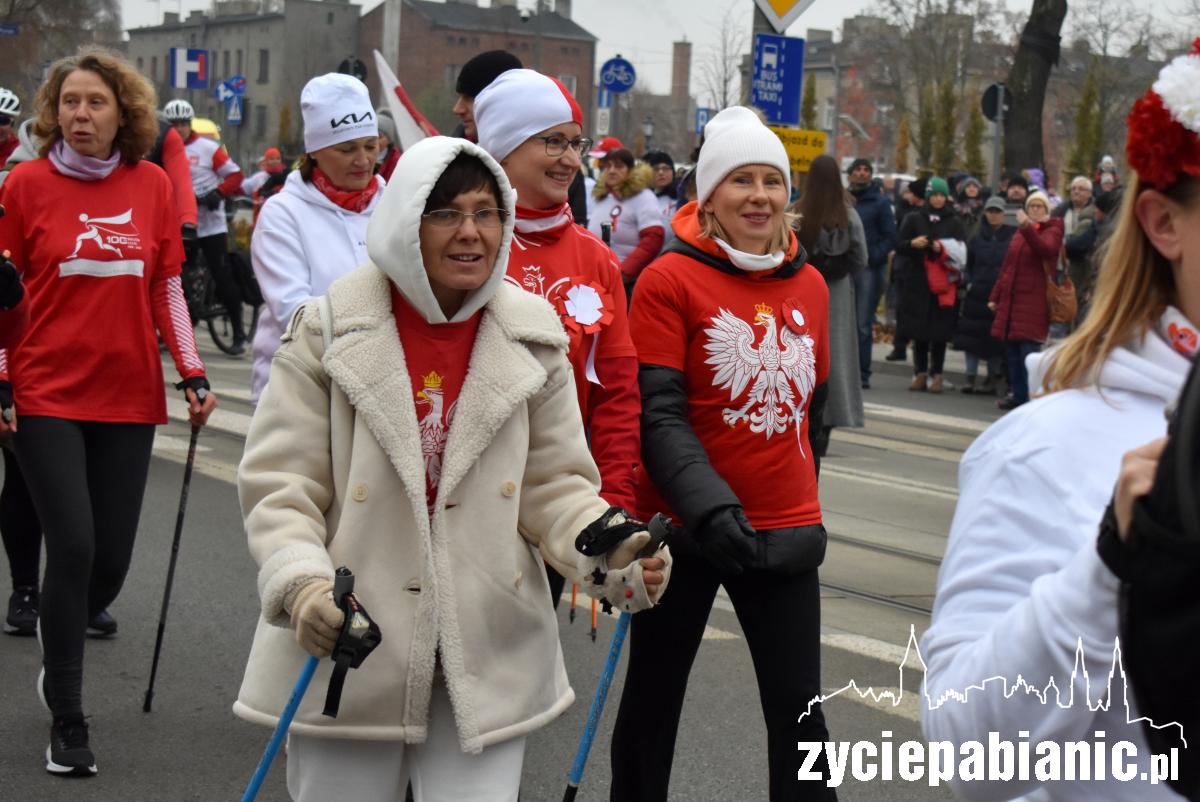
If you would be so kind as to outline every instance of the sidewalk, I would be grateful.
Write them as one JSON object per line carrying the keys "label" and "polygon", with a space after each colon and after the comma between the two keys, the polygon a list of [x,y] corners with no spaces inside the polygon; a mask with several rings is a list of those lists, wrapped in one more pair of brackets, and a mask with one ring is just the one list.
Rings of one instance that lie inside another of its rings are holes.
{"label": "sidewalk", "polygon": [[[871,368],[873,373],[902,376],[913,376],[912,352],[911,343],[907,350],[908,360],[904,362],[889,362],[885,360],[885,356],[893,351],[892,342],[874,342],[873,347]],[[966,369],[964,352],[954,350],[948,347],[945,358],[944,369],[945,377],[958,386],[965,381]],[[986,367],[981,366],[981,372],[986,375]]]}

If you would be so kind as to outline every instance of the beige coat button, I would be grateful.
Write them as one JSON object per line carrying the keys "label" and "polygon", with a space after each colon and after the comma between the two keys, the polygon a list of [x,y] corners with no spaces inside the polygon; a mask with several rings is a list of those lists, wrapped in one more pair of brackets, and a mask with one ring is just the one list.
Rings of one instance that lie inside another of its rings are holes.
{"label": "beige coat button", "polygon": [[521,589],[523,582],[523,572],[518,571],[515,577],[514,584],[517,589]]}
{"label": "beige coat button", "polygon": [[362,502],[366,500],[368,496],[368,487],[364,484],[359,484],[354,487],[352,491],[352,498],[356,501]]}
{"label": "beige coat button", "polygon": [[517,488],[513,482],[507,481],[501,487],[501,492],[506,497],[511,497],[516,494]]}

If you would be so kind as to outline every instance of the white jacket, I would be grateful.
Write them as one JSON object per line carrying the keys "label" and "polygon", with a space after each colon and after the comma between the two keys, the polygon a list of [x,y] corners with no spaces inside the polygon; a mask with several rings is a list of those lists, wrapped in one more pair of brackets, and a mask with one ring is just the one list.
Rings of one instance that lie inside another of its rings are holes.
{"label": "white jacket", "polygon": [[368,222],[383,193],[379,190],[365,211],[358,213],[345,210],[333,203],[312,184],[302,180],[299,171],[291,171],[281,190],[263,205],[256,224],[251,244],[253,267],[265,300],[253,344],[252,399],[257,402],[267,381],[271,362],[287,322],[303,303],[325,293],[334,281],[368,260],[366,236]]}
{"label": "white jacket", "polygon": [[[929,703],[951,690],[962,692],[993,677],[1003,677],[1010,687],[1019,676],[1040,692],[1052,678],[1067,706],[1078,641],[1082,641],[1093,706],[1105,695],[1118,629],[1118,581],[1097,556],[1098,524],[1111,497],[1124,453],[1166,433],[1164,410],[1179,394],[1191,364],[1154,333],[1114,351],[1103,365],[1097,387],[1057,392],[1029,403],[990,427],[966,452],[959,468],[960,495],[939,577],[931,625],[920,645],[927,667],[923,724],[928,740],[987,742],[989,730],[1018,743],[1018,731],[1027,731],[1031,753],[1029,782],[957,783],[954,790],[964,798],[976,800],[1177,800],[1165,785],[1118,781],[1039,784],[1032,779],[1036,744],[1041,741],[1099,741],[1093,733],[1103,730],[1108,747],[1124,739],[1138,747],[1138,772],[1147,771],[1149,749],[1138,724],[1127,725],[1121,674],[1112,679],[1113,704],[1108,711],[1091,712],[1084,700],[1087,691],[1082,669],[1076,675],[1073,707],[1056,706],[1052,689],[1047,705],[1020,690],[1005,700],[1000,681],[988,682],[986,691],[971,690],[965,703],[951,699],[931,712]],[[1030,386],[1040,386],[1046,353],[1029,357]],[[1130,720],[1139,717],[1130,687]]]}
{"label": "white jacket", "polygon": [[[575,579],[577,533],[608,510],[599,493],[599,475],[586,444],[566,352],[567,340],[556,313],[543,299],[504,284],[515,197],[500,167],[478,147],[462,139],[431,137],[414,146],[401,161],[369,233],[372,261],[335,282],[327,295],[333,324],[327,349],[318,304],[308,304],[294,317],[273,362],[271,379],[253,418],[238,475],[249,547],[259,566],[258,582],[262,611],[234,713],[249,721],[274,726],[305,655],[296,642],[283,604],[290,590],[316,577],[332,578],[335,566],[347,565],[356,573],[356,593],[383,630],[381,647],[347,678],[338,718],[320,715],[332,663],[323,659],[291,730],[320,737],[424,742],[437,654],[452,702],[460,747],[467,753],[535,731],[556,718],[572,701],[542,559]],[[446,448],[433,513],[426,506],[426,472],[412,386],[392,309],[393,286],[429,322],[445,322],[424,272],[418,233],[425,200],[448,163],[462,151],[478,156],[495,172],[509,216],[490,280],[468,295],[457,319],[483,312]]]}

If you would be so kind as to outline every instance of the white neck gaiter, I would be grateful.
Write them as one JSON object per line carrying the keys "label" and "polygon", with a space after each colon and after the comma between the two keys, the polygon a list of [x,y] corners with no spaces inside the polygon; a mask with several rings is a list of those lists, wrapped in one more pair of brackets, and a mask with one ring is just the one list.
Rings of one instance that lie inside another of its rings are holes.
{"label": "white neck gaiter", "polygon": [[785,254],[782,250],[760,255],[747,253],[734,248],[719,237],[713,237],[714,241],[721,247],[734,265],[740,269],[750,272],[759,272],[776,268],[782,264]]}

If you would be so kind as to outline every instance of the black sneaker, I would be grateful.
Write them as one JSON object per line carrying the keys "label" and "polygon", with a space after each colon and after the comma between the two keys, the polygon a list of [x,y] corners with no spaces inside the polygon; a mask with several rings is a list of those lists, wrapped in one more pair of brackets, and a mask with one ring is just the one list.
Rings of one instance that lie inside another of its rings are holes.
{"label": "black sneaker", "polygon": [[24,636],[32,636],[36,634],[38,615],[39,594],[35,587],[19,587],[14,589],[9,599],[7,616],[3,628],[4,632],[11,635]]}
{"label": "black sneaker", "polygon": [[906,361],[907,357],[906,351],[900,351],[893,349],[893,351],[885,356],[885,360],[890,362],[893,361]]}
{"label": "black sneaker", "polygon": [[109,614],[107,610],[103,610],[93,617],[87,627],[86,633],[88,637],[97,638],[108,638],[113,636],[117,633],[118,625],[115,619]]}
{"label": "black sneaker", "polygon": [[50,743],[46,751],[46,770],[54,775],[86,777],[95,775],[97,771],[94,755],[89,747],[88,726],[82,716],[55,718],[51,728]]}

